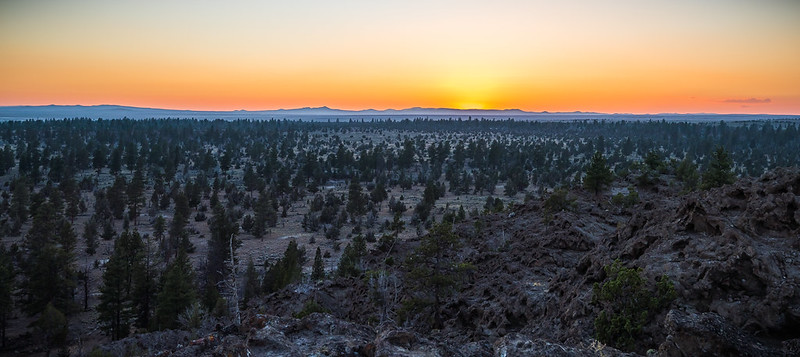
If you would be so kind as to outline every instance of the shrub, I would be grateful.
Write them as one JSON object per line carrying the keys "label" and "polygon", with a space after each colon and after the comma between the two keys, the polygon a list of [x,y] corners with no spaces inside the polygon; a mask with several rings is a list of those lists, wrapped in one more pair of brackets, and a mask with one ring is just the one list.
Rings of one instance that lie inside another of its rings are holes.
{"label": "shrub", "polygon": [[670,305],[676,296],[673,284],[666,276],[662,276],[655,284],[649,282],[640,275],[642,268],[625,268],[619,260],[615,260],[611,265],[604,267],[607,277],[606,281],[601,284],[594,283],[592,303],[601,306],[601,313],[593,320],[597,339],[602,342],[620,349],[631,349],[639,336],[644,326],[650,323],[653,317]]}
{"label": "shrub", "polygon": [[296,318],[300,319],[313,313],[327,313],[330,311],[323,307],[313,300],[307,300],[302,310],[292,315]]}
{"label": "shrub", "polygon": [[639,202],[639,197],[638,192],[631,187],[628,194],[626,195],[622,193],[618,193],[612,197],[612,204],[618,206],[622,206],[626,208],[629,208]]}
{"label": "shrub", "polygon": [[571,208],[575,200],[574,198],[572,199],[568,198],[568,191],[562,188],[558,188],[543,202],[543,209],[546,216],[552,216],[552,214]]}

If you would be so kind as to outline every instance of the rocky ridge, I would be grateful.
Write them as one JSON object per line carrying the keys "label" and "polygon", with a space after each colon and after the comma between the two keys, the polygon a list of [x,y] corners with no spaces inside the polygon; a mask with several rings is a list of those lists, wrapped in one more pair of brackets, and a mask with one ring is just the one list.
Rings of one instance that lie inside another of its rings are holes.
{"label": "rocky ridge", "polygon": [[[619,258],[626,266],[643,268],[643,275],[650,279],[666,274],[674,283],[678,299],[646,326],[631,354],[675,356],[712,355],[797,355],[800,346],[800,169],[773,169],[760,178],[744,179],[718,189],[684,194],[667,177],[654,187],[640,189],[641,202],[628,209],[612,205],[607,196],[597,196],[578,190],[570,192],[576,200],[570,209],[546,215],[540,201],[531,201],[508,212],[482,217],[482,225],[469,220],[455,228],[465,244],[451,254],[475,266],[459,290],[443,307],[444,327],[435,331],[419,321],[401,323],[391,314],[381,317],[381,308],[375,304],[372,287],[367,277],[329,280],[319,284],[297,284],[251,305],[239,329],[221,329],[191,341],[188,336],[173,336],[172,347],[159,352],[170,355],[248,355],[414,356],[627,355],[595,340],[593,322],[599,308],[592,304],[592,284],[605,280],[604,266]],[[309,300],[315,300],[330,313],[315,313],[299,319],[291,317]],[[375,251],[365,261],[365,270],[388,269],[380,264],[386,254]],[[399,242],[394,261],[403,262],[403,252],[412,251],[417,241]],[[142,343],[139,336],[117,342],[110,347]],[[395,265],[391,270],[402,277],[403,270]],[[629,182],[616,183],[624,188]]]}

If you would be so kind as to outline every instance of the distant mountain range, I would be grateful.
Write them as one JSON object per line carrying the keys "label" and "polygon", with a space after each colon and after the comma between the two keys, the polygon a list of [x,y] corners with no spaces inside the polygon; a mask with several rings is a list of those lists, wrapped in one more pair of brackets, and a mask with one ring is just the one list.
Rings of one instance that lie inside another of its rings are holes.
{"label": "distant mountain range", "polygon": [[353,111],[325,107],[251,111],[244,110],[226,111],[201,111],[135,107],[114,105],[95,105],[91,106],[73,105],[46,105],[42,106],[0,106],[0,120],[55,119],[71,118],[112,119],[127,118],[131,119],[174,118],[216,119],[231,120],[242,119],[263,120],[278,119],[322,121],[340,119],[380,119],[430,118],[435,119],[460,118],[464,120],[469,118],[478,119],[482,118],[500,120],[512,118],[516,120],[577,120],[590,119],[695,121],[745,120],[800,118],[800,115],[721,114],[705,113],[681,114],[672,113],[650,114],[633,114],[582,112],[529,112],[517,109],[492,110],[478,109],[419,108],[377,110],[372,109]]}

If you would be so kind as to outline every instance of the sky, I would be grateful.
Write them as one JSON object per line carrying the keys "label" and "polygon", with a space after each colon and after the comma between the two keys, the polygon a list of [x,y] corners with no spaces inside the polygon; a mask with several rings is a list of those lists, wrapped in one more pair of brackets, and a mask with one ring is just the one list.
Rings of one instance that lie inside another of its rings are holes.
{"label": "sky", "polygon": [[400,1],[362,0],[317,1],[173,0],[150,1],[106,0],[0,0],[0,105],[109,104],[195,110],[256,110],[325,106],[348,110],[423,107],[518,109],[533,111],[590,111],[612,113],[735,113],[800,114],[800,0],[546,1],[497,0],[489,1],[454,0]]}

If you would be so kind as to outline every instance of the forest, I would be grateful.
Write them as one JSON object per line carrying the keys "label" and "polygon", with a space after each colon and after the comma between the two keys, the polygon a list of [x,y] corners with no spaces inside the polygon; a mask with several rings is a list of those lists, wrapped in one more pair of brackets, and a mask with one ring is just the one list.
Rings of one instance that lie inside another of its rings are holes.
{"label": "forest", "polygon": [[[800,164],[800,120],[784,120],[702,123],[654,121],[526,121],[471,119],[357,120],[314,122],[279,120],[92,120],[82,118],[44,121],[9,121],[0,123],[0,333],[3,353],[79,355],[154,354],[154,350],[122,351],[101,349],[104,344],[133,336],[184,330],[194,339],[243,323],[251,310],[297,318],[316,313],[337,313],[318,299],[308,299],[294,312],[270,306],[294,289],[310,289],[334,282],[372,286],[370,316],[336,316],[374,327],[388,323],[423,332],[449,327],[446,307],[464,276],[473,276],[475,263],[448,254],[466,244],[459,233],[466,224],[479,239],[489,217],[512,218],[523,204],[540,201],[545,222],[570,206],[576,189],[597,205],[627,209],[660,190],[673,190],[682,196],[734,183],[737,178],[754,178],[778,168]],[[615,331],[612,319],[601,318],[596,338],[617,348],[643,352],[633,346],[637,334]],[[663,297],[651,306],[662,310],[675,296],[666,280],[653,280],[652,289]],[[597,285],[598,307],[615,294]],[[607,276],[633,273],[618,265],[609,265]]]}

